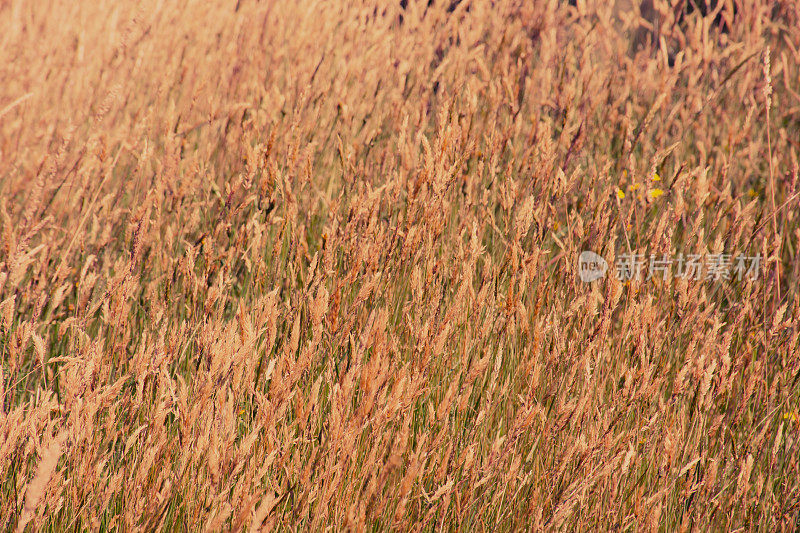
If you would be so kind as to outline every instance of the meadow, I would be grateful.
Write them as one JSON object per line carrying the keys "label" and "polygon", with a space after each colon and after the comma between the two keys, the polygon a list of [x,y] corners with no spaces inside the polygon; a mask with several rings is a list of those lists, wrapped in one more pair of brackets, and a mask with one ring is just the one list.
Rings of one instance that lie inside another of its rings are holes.
{"label": "meadow", "polygon": [[[0,522],[9,531],[463,530],[796,531],[800,526],[800,362],[798,225],[800,128],[800,7],[792,1],[732,0],[710,14],[681,14],[667,0],[652,0],[659,24],[607,2],[494,0],[379,2],[371,0],[162,0],[85,2],[1,0],[0,19]],[[652,276],[652,258],[715,259],[695,276],[678,275],[676,263]],[[608,262],[604,277],[582,281],[581,254],[588,249]],[[641,273],[618,275],[621,258],[641,257]],[[744,276],[735,267],[742,256],[752,259]]]}

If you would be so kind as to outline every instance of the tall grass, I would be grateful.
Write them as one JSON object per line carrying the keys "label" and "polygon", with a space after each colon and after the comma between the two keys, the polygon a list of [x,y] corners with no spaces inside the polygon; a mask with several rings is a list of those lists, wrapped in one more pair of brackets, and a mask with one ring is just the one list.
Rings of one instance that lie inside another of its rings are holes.
{"label": "tall grass", "polygon": [[[800,526],[798,304],[798,140],[800,136],[800,30],[796,4],[741,0],[726,33],[696,13],[679,19],[664,1],[654,1],[659,27],[603,2],[487,2],[400,2],[160,1],[4,1],[0,12],[0,522],[20,531],[62,531],[325,529],[795,530]],[[616,279],[614,262],[628,253],[761,256],[757,279]],[[609,276],[589,284],[579,281],[578,256],[591,249],[610,262]]]}

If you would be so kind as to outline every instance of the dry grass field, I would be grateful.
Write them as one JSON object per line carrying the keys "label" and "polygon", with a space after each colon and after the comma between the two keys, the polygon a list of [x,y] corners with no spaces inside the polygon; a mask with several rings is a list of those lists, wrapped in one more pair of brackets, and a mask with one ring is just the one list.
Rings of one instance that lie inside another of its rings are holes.
{"label": "dry grass field", "polygon": [[[800,215],[800,8],[792,1],[732,0],[707,17],[652,0],[658,21],[602,1],[442,0],[393,1],[0,0],[0,524],[8,531],[450,530],[795,531],[800,527]],[[703,258],[697,276],[649,270],[653,257]],[[608,263],[604,278],[583,282],[581,252],[594,251]],[[621,259],[641,255],[642,275],[620,276]],[[743,277],[738,257],[750,258]]]}

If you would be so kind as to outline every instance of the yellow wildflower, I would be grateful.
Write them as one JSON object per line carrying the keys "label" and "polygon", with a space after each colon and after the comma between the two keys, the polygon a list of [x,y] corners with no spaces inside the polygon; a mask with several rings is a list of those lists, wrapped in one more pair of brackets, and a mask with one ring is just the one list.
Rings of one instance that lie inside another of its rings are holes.
{"label": "yellow wildflower", "polygon": [[649,194],[652,199],[658,198],[664,194],[664,191],[661,189],[656,188],[656,189],[651,190]]}
{"label": "yellow wildflower", "polygon": [[797,411],[790,411],[792,412],[787,412],[783,414],[783,419],[786,420],[796,423],[800,420],[800,416]]}
{"label": "yellow wildflower", "polygon": [[624,199],[625,195],[625,194],[621,189],[617,187],[616,190],[616,195],[619,200]]}
{"label": "yellow wildflower", "polygon": [[753,187],[748,190],[748,195],[750,198],[754,198],[758,197],[758,194]]}
{"label": "yellow wildflower", "polygon": [[656,182],[662,180],[661,176],[656,172],[652,178],[652,181]]}
{"label": "yellow wildflower", "polygon": [[633,184],[630,188],[631,191],[635,191],[639,189],[640,187],[641,186],[637,183],[638,184]]}

